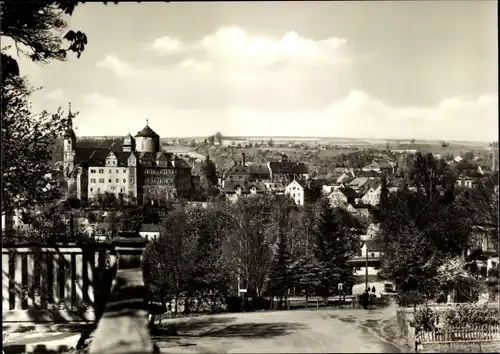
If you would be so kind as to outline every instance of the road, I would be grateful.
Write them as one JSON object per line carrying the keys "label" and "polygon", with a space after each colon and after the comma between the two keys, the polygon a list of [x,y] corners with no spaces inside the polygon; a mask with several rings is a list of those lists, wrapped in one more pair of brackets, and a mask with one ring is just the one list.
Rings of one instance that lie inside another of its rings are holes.
{"label": "road", "polygon": [[179,335],[175,336],[154,337],[162,353],[239,353],[252,352],[256,353],[301,352],[365,352],[394,353],[405,352],[405,349],[396,344],[395,309],[391,308],[366,310],[360,309],[324,309],[266,312],[193,317],[188,319],[180,319],[164,320],[162,324],[175,324]]}

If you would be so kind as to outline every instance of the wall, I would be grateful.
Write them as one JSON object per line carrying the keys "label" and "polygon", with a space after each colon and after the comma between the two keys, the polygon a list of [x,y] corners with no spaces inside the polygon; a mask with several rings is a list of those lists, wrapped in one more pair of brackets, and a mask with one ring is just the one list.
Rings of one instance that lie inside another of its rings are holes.
{"label": "wall", "polygon": [[159,143],[158,139],[153,138],[149,137],[136,137],[136,151],[141,152],[158,152],[159,150]]}
{"label": "wall", "polygon": [[98,194],[104,194],[104,192],[112,192],[118,197],[120,192],[126,195],[130,181],[129,180],[130,177],[135,178],[132,176],[128,176],[132,169],[125,167],[111,167],[93,166],[89,167],[88,180],[88,195],[89,199],[96,198]]}

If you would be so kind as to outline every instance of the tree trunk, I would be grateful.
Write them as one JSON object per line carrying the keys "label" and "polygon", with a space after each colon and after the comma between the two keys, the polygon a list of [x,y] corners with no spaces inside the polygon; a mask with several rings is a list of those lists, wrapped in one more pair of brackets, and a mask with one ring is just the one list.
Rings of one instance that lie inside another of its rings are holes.
{"label": "tree trunk", "polygon": [[305,307],[307,310],[308,306],[308,302],[309,296],[307,290],[305,293]]}

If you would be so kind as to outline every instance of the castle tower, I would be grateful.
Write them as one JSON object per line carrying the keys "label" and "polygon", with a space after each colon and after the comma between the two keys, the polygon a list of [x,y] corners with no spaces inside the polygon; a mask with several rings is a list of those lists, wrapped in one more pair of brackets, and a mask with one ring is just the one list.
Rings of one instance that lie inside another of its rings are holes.
{"label": "castle tower", "polygon": [[135,151],[136,143],[134,138],[130,133],[124,138],[123,145],[123,151],[126,152],[131,152]]}
{"label": "castle tower", "polygon": [[73,120],[74,116],[71,111],[71,104],[69,104],[69,108],[68,117],[69,121],[66,129],[63,134],[64,145],[63,148],[63,157],[64,173],[66,177],[69,177],[69,174],[73,171],[75,163],[76,136],[73,129]]}
{"label": "castle tower", "polygon": [[159,135],[150,128],[148,124],[148,120],[146,120],[146,126],[140,131],[135,135],[136,151],[139,152],[148,152],[155,153],[160,151],[160,139]]}

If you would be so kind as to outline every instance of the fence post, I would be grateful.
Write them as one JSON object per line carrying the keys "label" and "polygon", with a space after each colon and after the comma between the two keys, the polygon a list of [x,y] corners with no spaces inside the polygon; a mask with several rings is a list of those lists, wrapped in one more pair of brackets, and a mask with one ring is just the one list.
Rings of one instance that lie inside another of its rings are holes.
{"label": "fence post", "polygon": [[147,307],[145,300],[145,289],[142,268],[142,255],[147,241],[133,232],[119,232],[118,237],[113,240],[118,257],[118,268],[114,284],[104,313],[99,322],[90,348],[89,353],[153,353],[153,346],[149,332]]}

